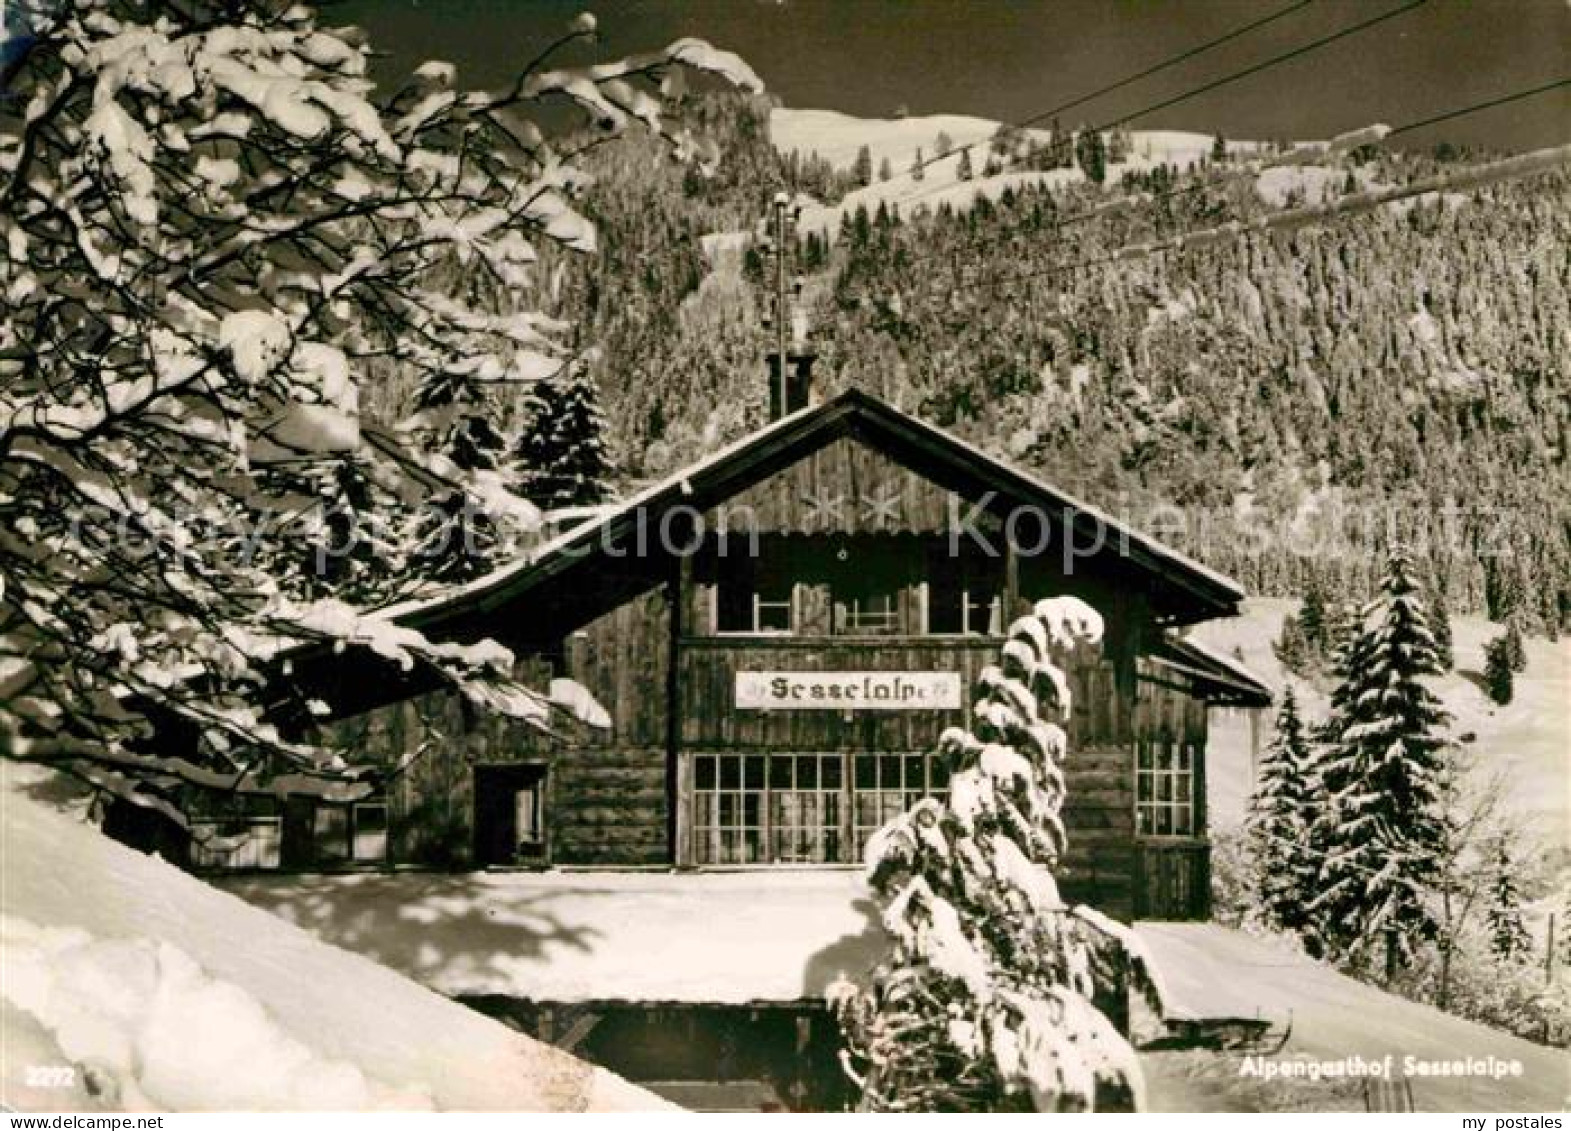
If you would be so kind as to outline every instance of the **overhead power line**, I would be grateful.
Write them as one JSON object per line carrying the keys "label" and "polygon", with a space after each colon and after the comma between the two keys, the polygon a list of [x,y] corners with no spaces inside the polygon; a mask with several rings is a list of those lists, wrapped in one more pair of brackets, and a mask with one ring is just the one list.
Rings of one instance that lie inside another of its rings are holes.
{"label": "overhead power line", "polygon": [[1413,131],[1474,113],[1519,101],[1571,85],[1571,77],[1566,77],[1525,90],[1483,101],[1458,109],[1438,114],[1394,128],[1388,137]]}
{"label": "overhead power line", "polygon": [[1405,14],[1425,4],[1429,0],[1409,0],[1405,4],[1323,36],[1310,42],[1161,101],[1118,119],[1100,128],[1107,129],[1124,125],[1133,120],[1160,111],[1293,60]]}
{"label": "overhead power line", "polygon": [[[1571,85],[1571,76],[1446,111],[1394,127],[1376,124],[1345,132],[1326,142],[1302,142],[1290,150],[1263,160],[1252,161],[1242,168],[1231,167],[1228,176],[1151,193],[1131,193],[1067,216],[1053,218],[1052,227],[1056,230],[1098,219],[1129,208],[1141,207],[1225,187],[1247,176],[1255,176],[1267,169],[1292,166],[1335,154],[1350,152],[1363,146],[1383,144],[1389,138],[1414,131],[1437,123],[1456,119],[1520,101]],[[1011,232],[966,242],[966,249],[979,249],[1014,240],[1019,234]]]}
{"label": "overhead power line", "polygon": [[[1098,133],[1124,126],[1135,120],[1177,105],[1312,53],[1339,41],[1361,33],[1422,7],[1429,0],[1407,0],[1405,4],[1340,28],[1308,42],[1195,87],[1167,97],[1133,112],[1092,127],[1087,127],[1087,131]],[[945,183],[911,195],[899,203],[908,204],[954,187]]]}
{"label": "overhead power line", "polygon": [[[1050,119],[1068,110],[1073,109],[1190,60],[1313,5],[1317,0],[1294,0],[1296,1],[1263,17],[1238,26],[1219,36],[1115,81],[1013,123],[1013,128],[1025,128]],[[980,142],[969,142],[947,152],[913,164],[903,175],[909,176],[917,170],[974,148]]]}
{"label": "overhead power line", "polygon": [[1040,277],[1079,273],[1090,267],[1130,262],[1169,252],[1214,245],[1254,233],[1298,229],[1359,214],[1401,200],[1437,192],[1471,189],[1526,177],[1571,164],[1571,143],[1539,150],[1498,161],[1450,171],[1410,184],[1382,190],[1354,193],[1328,203],[1265,215],[1249,221],[1236,221],[1182,235],[1169,240],[1128,245],[1112,253],[995,278],[988,286],[998,286]]}
{"label": "overhead power line", "polygon": [[1299,0],[1266,16],[1236,28],[1220,36],[1131,75],[1016,123],[1017,128],[1028,127],[1140,81],[1264,27],[1313,4],[1316,0]]}

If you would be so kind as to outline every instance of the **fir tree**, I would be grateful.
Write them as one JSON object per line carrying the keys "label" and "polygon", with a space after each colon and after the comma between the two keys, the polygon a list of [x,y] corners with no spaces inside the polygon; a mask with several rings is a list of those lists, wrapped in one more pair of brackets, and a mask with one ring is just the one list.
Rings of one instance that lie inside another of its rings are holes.
{"label": "fir tree", "polygon": [[1076,139],[1076,154],[1080,167],[1088,180],[1100,185],[1105,180],[1106,170],[1106,151],[1104,139],[1099,131],[1087,128],[1080,131]]}
{"label": "fir tree", "polygon": [[857,185],[865,187],[872,183],[873,167],[870,149],[867,145],[862,145],[858,150],[854,160],[852,171],[852,176]]}
{"label": "fir tree", "polygon": [[846,1038],[846,1066],[861,1091],[864,1111],[1084,1110],[1112,1098],[1139,1108],[1143,1090],[1138,1062],[1125,1041],[1091,1002],[1101,961],[1090,941],[1100,933],[1122,940],[1120,928],[1085,908],[1067,911],[1052,875],[1064,843],[1061,812],[1068,692],[1054,657],[1101,639],[1101,617],[1074,597],[1043,601],[1013,625],[997,666],[985,668],[977,683],[969,730],[950,728],[939,742],[953,769],[946,801],[926,798],[877,832],[867,846],[868,875],[893,941],[893,952],[859,987],[840,982],[830,992]]}
{"label": "fir tree", "polygon": [[891,179],[893,174],[890,159],[886,156],[881,159],[879,164],[878,175],[879,180],[887,182]]}
{"label": "fir tree", "polygon": [[1505,635],[1489,641],[1485,648],[1485,665],[1483,677],[1487,693],[1494,702],[1503,706],[1509,704],[1514,696],[1514,682],[1510,645]]}
{"label": "fir tree", "polygon": [[1226,140],[1222,134],[1218,133],[1214,138],[1210,152],[1210,161],[1214,164],[1222,164],[1228,161],[1228,152]]}
{"label": "fir tree", "polygon": [[1507,618],[1504,637],[1506,658],[1513,673],[1522,673],[1526,667],[1525,643],[1518,616],[1512,615]]}
{"label": "fir tree", "polygon": [[1436,589],[1430,603],[1431,628],[1435,639],[1438,660],[1443,671],[1450,671],[1455,665],[1453,631],[1447,602],[1443,592]]}
{"label": "fir tree", "polygon": [[1051,167],[1058,168],[1067,168],[1073,166],[1073,145],[1072,138],[1063,128],[1059,119],[1054,116],[1050,126],[1050,139],[1049,143]]}
{"label": "fir tree", "polygon": [[1506,846],[1503,842],[1499,847],[1491,890],[1491,898],[1487,913],[1491,951],[1502,960],[1518,960],[1530,950],[1531,942],[1522,919],[1521,898],[1515,875],[1516,865],[1511,859]]}
{"label": "fir tree", "polygon": [[1330,626],[1328,622],[1325,592],[1318,580],[1312,577],[1305,587],[1298,616],[1298,620],[1306,645],[1317,657],[1327,658],[1333,649],[1334,643],[1330,638]]}
{"label": "fir tree", "polygon": [[1314,839],[1320,861],[1319,892],[1310,908],[1310,937],[1317,952],[1360,965],[1384,948],[1387,974],[1413,957],[1416,942],[1433,937],[1438,929],[1428,899],[1440,869],[1447,838],[1442,803],[1447,775],[1449,740],[1442,732],[1449,718],[1421,679],[1440,673],[1434,642],[1407,557],[1398,551],[1388,561],[1379,596],[1372,604],[1363,630],[1350,640],[1338,659],[1343,679],[1332,695],[1332,711],[1316,758],[1323,804]]}
{"label": "fir tree", "polygon": [[597,503],[605,499],[611,467],[604,438],[605,424],[599,407],[597,393],[586,364],[578,361],[539,383],[515,448],[521,466],[521,494],[544,510]]}
{"label": "fir tree", "polygon": [[956,164],[956,175],[958,180],[965,181],[972,179],[974,172],[969,148],[962,150]]}
{"label": "fir tree", "polygon": [[911,178],[915,181],[919,182],[925,179],[925,159],[922,149],[918,148],[914,156],[910,171]]}
{"label": "fir tree", "polygon": [[1306,836],[1312,818],[1310,785],[1311,751],[1291,684],[1285,688],[1273,739],[1262,760],[1247,822],[1259,877],[1258,903],[1263,920],[1279,930],[1297,930],[1304,925],[1307,907],[1313,895],[1317,871]]}
{"label": "fir tree", "polygon": [[1309,668],[1311,651],[1299,617],[1289,613],[1284,618],[1281,632],[1273,647],[1274,653],[1283,666],[1290,671],[1300,674],[1307,674]]}

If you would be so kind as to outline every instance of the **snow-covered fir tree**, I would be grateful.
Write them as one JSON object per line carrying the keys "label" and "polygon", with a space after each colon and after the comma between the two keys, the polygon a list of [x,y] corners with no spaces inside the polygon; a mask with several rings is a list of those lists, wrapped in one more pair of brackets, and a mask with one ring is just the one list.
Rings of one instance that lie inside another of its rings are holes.
{"label": "snow-covered fir tree", "polygon": [[1524,637],[1521,626],[1521,617],[1514,614],[1507,617],[1504,637],[1506,652],[1506,658],[1512,672],[1519,674],[1526,670],[1527,663]]}
{"label": "snow-covered fir tree", "polygon": [[870,150],[867,145],[861,145],[856,153],[852,170],[852,178],[858,186],[869,186],[872,182],[874,168]]}
{"label": "snow-covered fir tree", "polygon": [[1281,631],[1277,639],[1273,644],[1273,652],[1287,670],[1300,674],[1307,674],[1311,668],[1311,650],[1299,617],[1290,613],[1284,617]]}
{"label": "snow-covered fir tree", "polygon": [[1141,1106],[1141,1071],[1127,1042],[1092,1002],[1097,967],[1107,959],[1106,940],[1133,946],[1126,933],[1088,909],[1069,910],[1061,901],[1052,870],[1066,843],[1060,814],[1064,799],[1065,720],[1071,703],[1067,680],[1056,659],[1101,639],[1101,617],[1074,597],[1045,600],[1012,625],[998,665],[985,668],[977,683],[970,729],[949,729],[939,743],[953,770],[946,800],[925,799],[875,834],[867,849],[867,876],[882,905],[884,923],[894,941],[893,952],[859,987],[841,983],[831,993],[847,1039],[847,1069],[861,1088],[863,1109],[878,1111],[1080,1110],[1108,1103]]}
{"label": "snow-covered fir tree", "polygon": [[1320,813],[1310,836],[1319,860],[1318,893],[1310,905],[1307,937],[1318,952],[1359,965],[1383,953],[1387,971],[1411,959],[1417,943],[1434,935],[1437,926],[1430,899],[1448,841],[1442,803],[1449,778],[1450,739],[1443,733],[1449,717],[1422,680],[1441,671],[1426,613],[1406,555],[1397,552],[1388,560],[1379,595],[1364,614],[1362,630],[1347,642],[1337,664],[1342,681],[1333,693],[1331,714],[1320,735],[1315,765]]}
{"label": "snow-covered fir tree", "polygon": [[1318,869],[1306,836],[1314,815],[1311,788],[1311,749],[1292,686],[1287,684],[1275,723],[1274,735],[1261,760],[1258,778],[1251,800],[1247,824],[1258,882],[1258,904],[1262,920],[1279,930],[1296,931],[1304,925],[1306,910],[1315,892]]}
{"label": "snow-covered fir tree", "polygon": [[1297,619],[1304,639],[1317,657],[1326,657],[1335,645],[1331,638],[1331,627],[1328,620],[1327,599],[1321,583],[1312,577],[1305,588]]}
{"label": "snow-covered fir tree", "polygon": [[598,503],[605,499],[612,469],[605,440],[605,423],[588,365],[575,360],[540,382],[532,389],[514,452],[522,469],[519,487],[525,497],[544,510]]}
{"label": "snow-covered fir tree", "polygon": [[1485,661],[1483,675],[1485,688],[1489,696],[1496,704],[1504,706],[1510,703],[1514,697],[1514,672],[1511,661],[1512,648],[1507,637],[1503,635],[1487,642],[1484,651]]}
{"label": "snow-covered fir tree", "polygon": [[1448,602],[1443,591],[1436,589],[1430,602],[1430,622],[1436,645],[1437,659],[1443,671],[1450,671],[1454,666],[1454,638]]}
{"label": "snow-covered fir tree", "polygon": [[[396,520],[370,534],[334,527],[358,507],[378,513],[385,501],[458,491],[485,510],[506,494],[496,482],[366,414],[363,393],[389,374],[412,385],[454,374],[508,388],[558,368],[570,353],[560,321],[543,311],[534,273],[541,248],[593,249],[596,232],[574,205],[581,186],[574,149],[530,119],[542,102],[578,107],[601,140],[635,124],[666,135],[681,156],[694,148],[664,117],[664,81],[687,66],[757,89],[758,81],[742,61],[694,40],[597,68],[554,67],[556,50],[594,38],[594,17],[580,16],[529,71],[492,94],[462,92],[452,65],[428,61],[402,84],[379,90],[368,78],[369,48],[358,35],[321,28],[308,6],[250,2],[147,5],[126,0],[63,0],[28,7],[29,34],[11,43],[0,122],[0,550],[0,749],[59,769],[181,821],[177,800],[188,786],[348,797],[364,791],[353,764],[278,727],[265,666],[287,641],[361,648],[442,674],[481,703],[540,721],[551,704],[513,681],[511,656],[496,644],[434,645],[417,632],[366,618],[298,573],[317,557],[298,552],[295,516],[316,512],[320,539],[356,536],[364,574],[396,573],[404,547]],[[498,316],[442,284],[456,264],[519,296],[518,307]],[[154,714],[196,737],[188,750],[145,747]]]}
{"label": "snow-covered fir tree", "polygon": [[1522,899],[1516,876],[1518,866],[1503,841],[1495,854],[1487,915],[1491,951],[1498,957],[1507,960],[1519,959],[1529,951],[1531,941],[1522,918]]}

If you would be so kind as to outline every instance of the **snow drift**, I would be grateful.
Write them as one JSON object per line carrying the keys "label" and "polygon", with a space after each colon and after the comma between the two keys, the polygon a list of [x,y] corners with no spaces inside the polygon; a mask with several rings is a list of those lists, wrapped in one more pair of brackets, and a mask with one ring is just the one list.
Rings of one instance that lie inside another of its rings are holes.
{"label": "snow drift", "polygon": [[36,798],[40,784],[8,764],[0,801],[0,1039],[7,1053],[0,1064],[0,1101],[18,1110],[253,1110],[399,1108],[470,1110],[650,1110],[669,1105],[619,1078],[507,1029],[368,960],[335,948],[167,864],[130,850]]}

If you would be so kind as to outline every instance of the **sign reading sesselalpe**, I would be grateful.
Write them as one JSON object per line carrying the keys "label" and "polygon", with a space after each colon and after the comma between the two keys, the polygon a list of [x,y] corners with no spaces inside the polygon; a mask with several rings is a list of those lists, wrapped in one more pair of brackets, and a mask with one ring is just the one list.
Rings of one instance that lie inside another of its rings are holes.
{"label": "sign reading sesselalpe", "polygon": [[960,673],[928,671],[749,671],[735,673],[735,706],[739,709],[770,710],[953,710],[962,706],[962,685]]}

